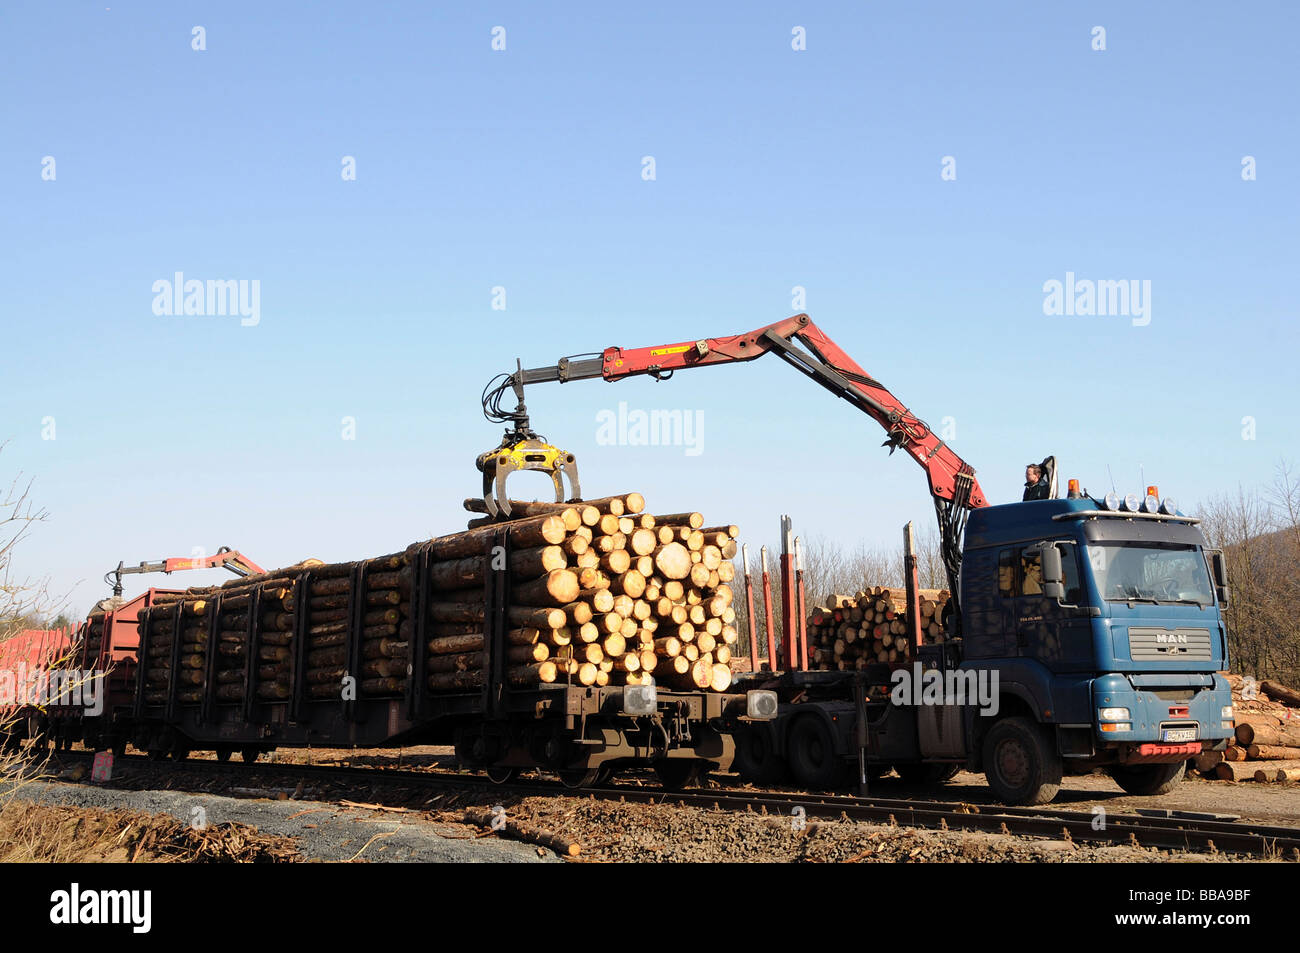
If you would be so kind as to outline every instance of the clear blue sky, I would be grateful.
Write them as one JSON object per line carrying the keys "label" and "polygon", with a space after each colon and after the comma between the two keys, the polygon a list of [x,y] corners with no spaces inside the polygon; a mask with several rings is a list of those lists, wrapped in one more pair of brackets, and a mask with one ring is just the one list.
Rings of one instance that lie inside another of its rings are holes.
{"label": "clear blue sky", "polygon": [[[479,488],[472,460],[501,436],[479,413],[479,391],[493,373],[578,352],[738,333],[791,315],[791,288],[806,287],[806,311],[866,368],[932,424],[953,417],[953,446],[975,467],[991,500],[1019,499],[1023,463],[1051,452],[1091,489],[1139,489],[1139,471],[1187,503],[1267,479],[1276,460],[1300,447],[1295,366],[1300,159],[1294,3],[693,4],[609,5],[102,3],[6,3],[0,11],[0,273],[4,288],[0,474],[26,473],[49,517],[17,555],[17,573],[49,576],[80,610],[105,593],[99,576],[113,565],[231,544],[269,567],[303,558],[359,559],[463,526],[460,500]],[[803,534],[892,546],[905,519],[933,519],[921,470],[881,449],[878,427],[773,359],[654,382],[535,387],[529,402],[537,429],[578,456],[587,496],[640,489],[656,510],[703,509],[712,521],[741,523],[750,541],[774,541],[783,511]],[[260,281],[260,324],[243,328],[237,317],[154,315],[152,283],[180,271],[190,278]],[[1044,283],[1070,272],[1081,278],[1150,280],[1152,318],[1044,316]],[[596,414],[625,400],[633,408],[702,412],[703,448],[597,446]],[[1255,156],[1257,180],[1242,181],[1242,157]],[[492,287],[506,287],[507,310],[492,310]],[[807,50],[791,50],[793,27],[806,28]],[[343,156],[356,157],[356,181],[341,178]],[[956,158],[956,180],[941,179],[943,156]],[[496,25],[506,27],[506,51],[491,50]],[[343,417],[356,418],[356,440],[341,439]],[[1256,418],[1256,440],[1241,439],[1244,416]],[[645,155],[656,158],[656,180],[641,178]],[[205,28],[206,50],[191,49],[194,26]],[[1105,27],[1105,51],[1093,50],[1093,27]],[[42,179],[43,157],[55,158],[55,180]]]}

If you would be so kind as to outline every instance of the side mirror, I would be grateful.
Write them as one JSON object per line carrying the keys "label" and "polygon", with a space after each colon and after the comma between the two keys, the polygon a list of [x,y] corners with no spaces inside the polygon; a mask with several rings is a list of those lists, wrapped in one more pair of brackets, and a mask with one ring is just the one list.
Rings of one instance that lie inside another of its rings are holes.
{"label": "side mirror", "polygon": [[1210,564],[1213,574],[1217,597],[1221,607],[1227,608],[1230,601],[1230,588],[1228,582],[1225,557],[1221,550],[1212,550],[1207,553],[1210,560]]}
{"label": "side mirror", "polygon": [[1044,544],[1041,550],[1041,571],[1045,594],[1047,593],[1047,584],[1061,584],[1063,580],[1063,570],[1061,552],[1054,544]]}

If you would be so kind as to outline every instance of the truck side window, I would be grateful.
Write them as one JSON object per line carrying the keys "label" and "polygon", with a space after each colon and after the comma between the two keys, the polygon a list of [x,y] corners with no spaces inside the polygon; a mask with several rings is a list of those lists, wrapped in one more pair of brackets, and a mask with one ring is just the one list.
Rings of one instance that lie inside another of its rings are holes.
{"label": "truck side window", "polygon": [[998,567],[998,592],[1000,597],[1011,598],[1014,594],[1016,573],[1015,562],[1015,551],[1007,549],[1000,552]]}
{"label": "truck side window", "polygon": [[1036,550],[1024,550],[1021,555],[1021,585],[1019,594],[1023,596],[1042,595],[1041,578],[1041,554]]}
{"label": "truck side window", "polygon": [[1084,594],[1080,578],[1075,543],[1058,543],[1062,556],[1062,565],[1063,587],[1065,591],[1064,603],[1068,605],[1082,605],[1084,601]]}

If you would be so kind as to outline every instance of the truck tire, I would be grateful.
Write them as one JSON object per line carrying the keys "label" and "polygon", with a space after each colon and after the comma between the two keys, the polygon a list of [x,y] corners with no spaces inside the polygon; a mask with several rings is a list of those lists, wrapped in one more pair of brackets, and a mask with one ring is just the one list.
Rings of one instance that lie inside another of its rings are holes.
{"label": "truck tire", "polygon": [[1129,794],[1143,796],[1163,795],[1169,793],[1183,780],[1186,766],[1185,760],[1170,764],[1116,766],[1112,767],[1109,772],[1114,780]]}
{"label": "truck tire", "polygon": [[1062,762],[1048,733],[1037,723],[1025,717],[1010,717],[997,722],[989,731],[984,743],[983,758],[986,779],[993,792],[1007,805],[1031,805],[1049,803],[1058,793],[1062,776]]}
{"label": "truck tire", "polygon": [[821,718],[811,715],[799,718],[795,723],[788,738],[788,756],[791,773],[800,784],[810,789],[825,790],[840,787],[844,777],[844,762],[835,754],[834,739],[830,729]]}
{"label": "truck tire", "polygon": [[735,734],[736,752],[732,767],[743,779],[762,784],[776,783],[782,780],[788,771],[785,762],[777,753],[774,729],[770,725],[759,724],[746,727]]}

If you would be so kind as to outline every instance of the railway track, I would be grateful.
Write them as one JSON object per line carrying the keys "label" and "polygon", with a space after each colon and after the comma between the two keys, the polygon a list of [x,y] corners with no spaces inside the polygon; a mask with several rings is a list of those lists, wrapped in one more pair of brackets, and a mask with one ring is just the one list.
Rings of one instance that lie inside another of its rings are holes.
{"label": "railway track", "polygon": [[[939,830],[959,830],[1071,840],[1091,844],[1117,844],[1174,850],[1229,853],[1300,860],[1300,829],[1201,815],[1159,816],[1141,813],[1098,813],[1042,807],[1022,808],[954,802],[809,793],[721,789],[670,791],[623,782],[575,790],[555,781],[542,779],[495,784],[481,774],[470,775],[435,768],[426,770],[266,762],[255,764],[195,760],[183,762],[184,769],[210,773],[270,772],[298,780],[334,780],[352,783],[405,785],[458,790],[473,789],[520,796],[585,797],[652,805],[676,805],[789,818],[792,822],[840,819]],[[55,756],[64,761],[90,762],[93,752],[69,751]],[[141,756],[124,756],[117,764],[148,766],[159,764]]]}

